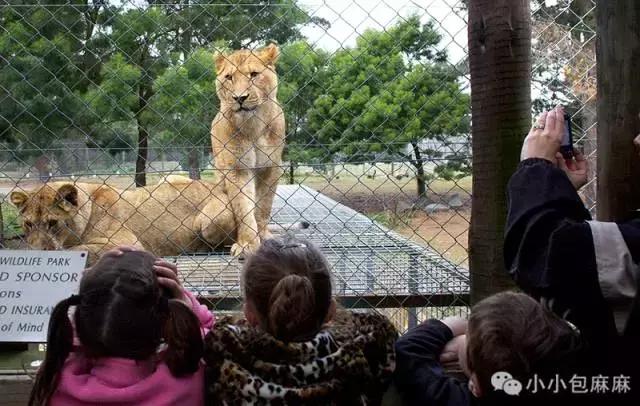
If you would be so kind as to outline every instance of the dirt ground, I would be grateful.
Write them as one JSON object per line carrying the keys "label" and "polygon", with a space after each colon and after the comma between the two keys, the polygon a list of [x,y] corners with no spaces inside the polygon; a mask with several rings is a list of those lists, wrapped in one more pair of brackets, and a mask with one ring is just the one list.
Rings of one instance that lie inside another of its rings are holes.
{"label": "dirt ground", "polygon": [[464,178],[455,182],[439,180],[428,183],[427,203],[448,203],[456,193],[462,201],[463,207],[431,213],[420,209],[410,209],[417,203],[415,179],[406,178],[400,181],[383,177],[374,179],[362,178],[356,180],[347,178],[334,179],[329,182],[322,177],[302,179],[302,183],[319,191],[335,200],[369,216],[402,235],[424,246],[429,246],[457,265],[468,267],[468,233],[471,209],[470,204],[471,178]]}
{"label": "dirt ground", "polygon": [[468,235],[470,216],[470,208],[463,208],[462,210],[429,214],[422,212],[414,214],[410,219],[409,223],[394,230],[408,237],[422,245],[427,245],[434,249],[446,258],[454,263],[463,267],[468,268]]}
{"label": "dirt ground", "polygon": [[[375,202],[371,206],[364,197],[349,197],[341,200],[339,195],[334,197],[334,199],[355,209],[367,215],[391,229],[423,246],[430,247],[455,264],[467,268],[468,264],[468,235],[471,207],[463,207],[458,209],[431,213],[421,210],[406,211],[398,214],[390,210],[380,212],[370,210],[372,206],[377,206],[380,202]],[[376,196],[375,200],[384,201],[384,197]]]}

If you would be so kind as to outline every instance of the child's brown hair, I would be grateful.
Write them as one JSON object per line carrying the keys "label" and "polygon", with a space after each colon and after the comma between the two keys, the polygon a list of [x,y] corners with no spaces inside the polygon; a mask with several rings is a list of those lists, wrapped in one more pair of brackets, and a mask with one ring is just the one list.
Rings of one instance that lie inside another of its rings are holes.
{"label": "child's brown hair", "polygon": [[285,341],[302,341],[315,335],[323,325],[331,308],[332,300],[332,286],[329,266],[324,256],[319,249],[309,242],[288,237],[283,239],[271,239],[264,242],[255,254],[249,257],[243,273],[245,298],[254,307],[263,329],[278,339]]}
{"label": "child's brown hair", "polygon": [[528,295],[514,292],[503,292],[491,296],[481,301],[473,307],[469,321],[467,335],[467,348],[468,366],[471,372],[476,374],[480,387],[484,393],[492,390],[491,377],[496,372],[508,372],[516,379],[525,382],[535,374],[547,374],[563,373],[562,368],[570,368],[582,348],[582,341],[579,334],[572,326]]}

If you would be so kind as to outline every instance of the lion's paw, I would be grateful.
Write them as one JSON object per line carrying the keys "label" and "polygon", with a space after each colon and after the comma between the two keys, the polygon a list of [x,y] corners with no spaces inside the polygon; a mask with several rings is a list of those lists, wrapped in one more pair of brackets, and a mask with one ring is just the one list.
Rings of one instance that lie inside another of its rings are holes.
{"label": "lion's paw", "polygon": [[231,250],[231,254],[235,257],[245,257],[253,253],[258,250],[259,244],[256,242],[247,242],[243,243],[241,242],[237,242],[232,245]]}
{"label": "lion's paw", "polygon": [[260,240],[263,244],[266,240],[273,238],[273,234],[269,231],[268,230],[264,230],[264,231],[260,233]]}

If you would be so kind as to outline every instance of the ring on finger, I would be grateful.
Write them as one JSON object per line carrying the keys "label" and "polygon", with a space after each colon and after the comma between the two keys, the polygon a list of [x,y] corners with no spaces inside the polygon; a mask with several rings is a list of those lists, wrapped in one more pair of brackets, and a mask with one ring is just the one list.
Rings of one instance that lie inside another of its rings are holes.
{"label": "ring on finger", "polygon": [[544,125],[536,124],[533,127],[533,129],[545,130],[543,129],[545,128]]}

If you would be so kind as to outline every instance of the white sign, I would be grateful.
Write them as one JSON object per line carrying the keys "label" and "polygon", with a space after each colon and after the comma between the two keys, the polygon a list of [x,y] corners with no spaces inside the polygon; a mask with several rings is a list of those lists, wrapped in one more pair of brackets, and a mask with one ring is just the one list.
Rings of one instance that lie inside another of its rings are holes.
{"label": "white sign", "polygon": [[77,292],[81,275],[84,269],[88,253],[80,251],[44,251],[22,250],[0,250],[0,342],[46,342],[49,318],[54,307],[58,302]]}

